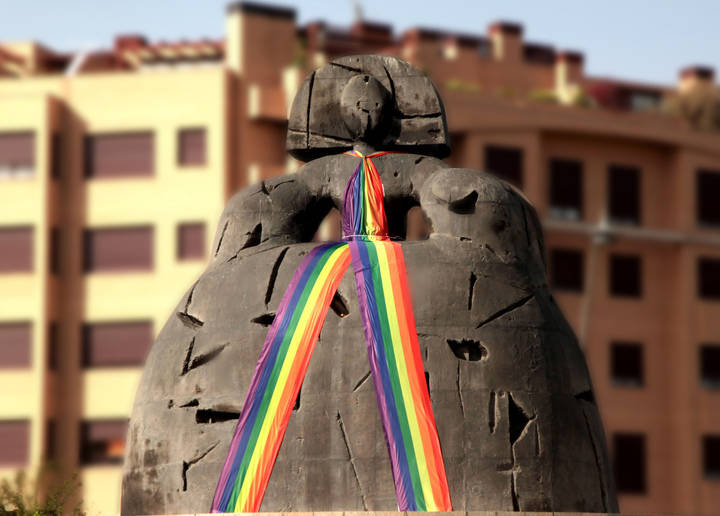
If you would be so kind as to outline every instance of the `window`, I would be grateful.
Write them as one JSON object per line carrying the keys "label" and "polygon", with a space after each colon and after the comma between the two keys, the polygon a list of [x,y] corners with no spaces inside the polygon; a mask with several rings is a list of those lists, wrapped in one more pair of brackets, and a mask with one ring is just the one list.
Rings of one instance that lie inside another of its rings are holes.
{"label": "window", "polygon": [[29,422],[25,420],[7,420],[5,421],[0,421],[0,465],[5,466],[19,466],[28,464],[29,454]]}
{"label": "window", "polygon": [[716,258],[700,258],[698,262],[698,293],[699,297],[706,299],[720,300],[720,259]]}
{"label": "window", "polygon": [[614,222],[618,223],[639,224],[641,211],[640,206],[640,170],[634,167],[612,165],[609,169],[609,185],[608,189],[609,203],[609,216]]}
{"label": "window", "polygon": [[58,180],[61,176],[62,168],[62,157],[63,159],[62,148],[63,140],[62,135],[58,132],[53,132],[51,140],[51,148],[50,150],[51,154],[50,158],[51,162],[51,177]]}
{"label": "window", "polygon": [[49,270],[51,274],[58,274],[60,271],[60,241],[61,237],[60,228],[56,227],[53,227],[50,232],[50,240],[48,248],[49,256],[48,260],[49,264]]}
{"label": "window", "polygon": [[711,388],[720,388],[720,344],[715,345],[707,344],[700,347],[700,372],[702,385]]}
{"label": "window", "polygon": [[148,321],[134,321],[132,322],[120,322],[88,324],[83,327],[82,341],[83,357],[83,366],[88,367],[129,366],[142,366],[153,341],[152,323]]}
{"label": "window", "polygon": [[618,492],[622,493],[641,494],[646,493],[646,461],[645,436],[641,434],[615,434],[613,438],[613,448],[614,456],[613,460],[616,484]]}
{"label": "window", "polygon": [[59,325],[57,322],[51,322],[48,327],[47,334],[47,351],[48,369],[51,371],[56,371],[58,367]]}
{"label": "window", "polygon": [[519,188],[523,187],[523,152],[520,148],[497,146],[487,146],[485,149],[485,164],[487,171],[508,182]]}
{"label": "window", "polygon": [[57,422],[53,419],[49,419],[46,424],[45,447],[45,459],[50,462],[54,462],[57,458],[56,456]]}
{"label": "window", "polygon": [[151,270],[153,266],[153,229],[149,227],[128,227],[123,228],[114,228],[86,230],[84,235],[85,269],[88,272],[127,271],[136,270]]}
{"label": "window", "polygon": [[552,159],[550,162],[550,213],[551,217],[574,220],[578,220],[582,218],[583,201],[582,196],[582,166],[581,162],[575,160],[561,159]]}
{"label": "window", "polygon": [[127,420],[99,420],[83,422],[81,428],[80,460],[82,464],[121,464],[123,460],[127,427]]}
{"label": "window", "polygon": [[15,272],[31,272],[33,269],[33,253],[34,247],[33,242],[34,232],[32,227],[6,227],[0,229],[0,273]]}
{"label": "window", "polygon": [[178,164],[182,166],[200,166],[206,164],[206,132],[204,128],[195,128],[191,129],[183,129],[178,132]]}
{"label": "window", "polygon": [[205,236],[205,225],[202,223],[186,223],[178,225],[177,232],[177,258],[181,260],[204,259],[206,251],[205,248],[206,241]]}
{"label": "window", "polygon": [[0,178],[31,176],[35,173],[35,137],[34,132],[27,132],[22,132],[0,133]]}
{"label": "window", "polygon": [[32,325],[28,322],[18,322],[16,323],[0,323],[0,368],[11,367],[30,367],[31,363],[32,335]]}
{"label": "window", "polygon": [[550,254],[550,271],[552,288],[556,289],[573,291],[582,292],[584,282],[583,265],[583,255],[582,251],[569,249],[553,249]]}
{"label": "window", "polygon": [[624,342],[614,342],[611,346],[611,376],[613,384],[622,387],[641,387],[644,382],[643,348],[640,343]]}
{"label": "window", "polygon": [[642,273],[640,257],[635,255],[628,255],[610,254],[610,292],[613,296],[642,297]]}
{"label": "window", "polygon": [[699,170],[697,176],[697,190],[696,194],[697,214],[697,220],[701,225],[714,226],[720,226],[720,202],[717,201],[720,199],[720,170],[711,171],[709,170]]}
{"label": "window", "polygon": [[661,105],[662,95],[656,92],[640,91],[634,91],[629,93],[629,108],[633,111],[649,111],[657,108]]}
{"label": "window", "polygon": [[85,145],[85,165],[86,177],[93,178],[110,178],[144,176],[151,176],[154,172],[154,140],[152,132],[135,132],[131,133],[121,133],[86,136]]}
{"label": "window", "polygon": [[705,479],[720,479],[720,435],[707,435],[703,437],[703,466]]}

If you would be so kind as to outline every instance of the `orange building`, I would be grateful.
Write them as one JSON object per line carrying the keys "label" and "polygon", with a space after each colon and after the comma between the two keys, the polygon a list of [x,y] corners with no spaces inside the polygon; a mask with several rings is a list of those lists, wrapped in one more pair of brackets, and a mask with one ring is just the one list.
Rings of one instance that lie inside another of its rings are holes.
{"label": "orange building", "polygon": [[392,54],[415,64],[431,76],[444,100],[453,143],[452,165],[491,171],[521,187],[536,207],[545,227],[548,265],[555,296],[585,348],[616,469],[621,507],[624,512],[713,514],[720,496],[720,122],[713,113],[719,97],[712,70],[695,66],[684,71],[677,89],[587,77],[581,53],[525,42],[521,25],[497,22],[482,36],[414,28],[397,37],[390,26],[361,21],[346,29],[316,23],[298,28],[293,10],[242,2],[227,8],[225,40],[150,43],[140,36],[118,36],[111,50],[62,55],[36,43],[0,43],[0,415],[0,475],[54,459],[67,471],[80,468],[85,508],[92,513],[117,513],[125,426],[146,351],[178,299],[200,273],[211,250],[212,234],[225,201],[236,189],[270,176],[293,172],[299,164],[284,154],[287,109],[301,80],[310,70],[337,56],[356,53]]}

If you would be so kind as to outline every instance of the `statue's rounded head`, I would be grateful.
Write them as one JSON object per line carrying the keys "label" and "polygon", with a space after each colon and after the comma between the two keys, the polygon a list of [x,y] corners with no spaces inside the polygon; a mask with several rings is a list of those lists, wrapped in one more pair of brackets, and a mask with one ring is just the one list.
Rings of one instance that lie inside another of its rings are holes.
{"label": "statue's rounded head", "polygon": [[350,150],[362,141],[377,150],[421,154],[442,158],[449,154],[450,142],[443,105],[437,91],[425,73],[409,64],[391,56],[356,55],[337,59],[313,71],[299,87],[289,115],[286,148],[293,157],[305,162]]}
{"label": "statue's rounded head", "polygon": [[391,120],[392,97],[389,91],[375,78],[367,73],[352,77],[343,89],[340,101],[341,113],[342,118],[350,134],[355,141],[362,141],[373,143],[381,141],[388,132]]}

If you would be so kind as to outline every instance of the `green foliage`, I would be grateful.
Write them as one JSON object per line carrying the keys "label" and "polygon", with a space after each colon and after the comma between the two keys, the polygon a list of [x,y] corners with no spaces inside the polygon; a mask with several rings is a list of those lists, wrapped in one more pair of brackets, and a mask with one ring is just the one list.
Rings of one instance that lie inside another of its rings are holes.
{"label": "green foliage", "polygon": [[584,91],[580,90],[574,97],[572,100],[571,105],[582,107],[595,107],[594,99]]}
{"label": "green foliage", "polygon": [[560,104],[579,107],[594,107],[594,100],[583,90],[576,87],[563,97],[559,96],[558,93],[553,90],[541,89],[534,90],[529,93],[529,100],[536,102],[541,102],[551,104]]}
{"label": "green foliage", "polygon": [[25,471],[19,470],[12,480],[4,479],[0,482],[0,515],[10,514],[21,516],[45,516],[69,514],[76,515],[83,515],[79,501],[74,507],[70,507],[81,485],[75,475],[69,480],[59,484],[52,483],[53,473],[48,466],[43,466],[34,480],[29,479]]}
{"label": "green foliage", "polygon": [[529,96],[530,100],[538,102],[543,102],[557,104],[558,100],[556,93],[552,90],[538,89],[530,92]]}
{"label": "green foliage", "polygon": [[473,92],[480,92],[482,88],[478,84],[471,82],[464,81],[459,79],[449,79],[445,84],[446,88],[450,90],[462,91]]}

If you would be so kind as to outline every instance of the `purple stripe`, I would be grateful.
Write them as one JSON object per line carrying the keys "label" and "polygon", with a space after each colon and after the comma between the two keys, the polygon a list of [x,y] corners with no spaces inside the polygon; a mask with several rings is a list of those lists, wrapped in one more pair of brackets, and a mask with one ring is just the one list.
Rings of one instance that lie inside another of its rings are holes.
{"label": "purple stripe", "polygon": [[346,184],[343,199],[342,222],[344,236],[359,235],[357,226],[359,209],[361,211],[362,204],[358,201],[359,177],[363,164],[362,159]]}
{"label": "purple stripe", "polygon": [[409,471],[406,452],[397,415],[394,397],[387,370],[387,363],[377,310],[371,264],[365,246],[373,244],[360,240],[349,242],[356,283],[359,304],[372,376],[376,392],[376,397],[382,421],[386,443],[389,452],[399,510],[415,510],[414,493]]}
{"label": "purple stripe", "polygon": [[213,502],[213,511],[221,508],[225,511],[235,482],[228,482],[229,477],[236,475],[244,454],[237,453],[239,449],[244,450],[251,434],[262,398],[257,392],[263,393],[267,385],[267,381],[272,371],[284,334],[300,296],[314,267],[328,248],[338,244],[325,244],[311,250],[295,272],[278,308],[276,317],[265,340],[243,407],[220,478]]}

